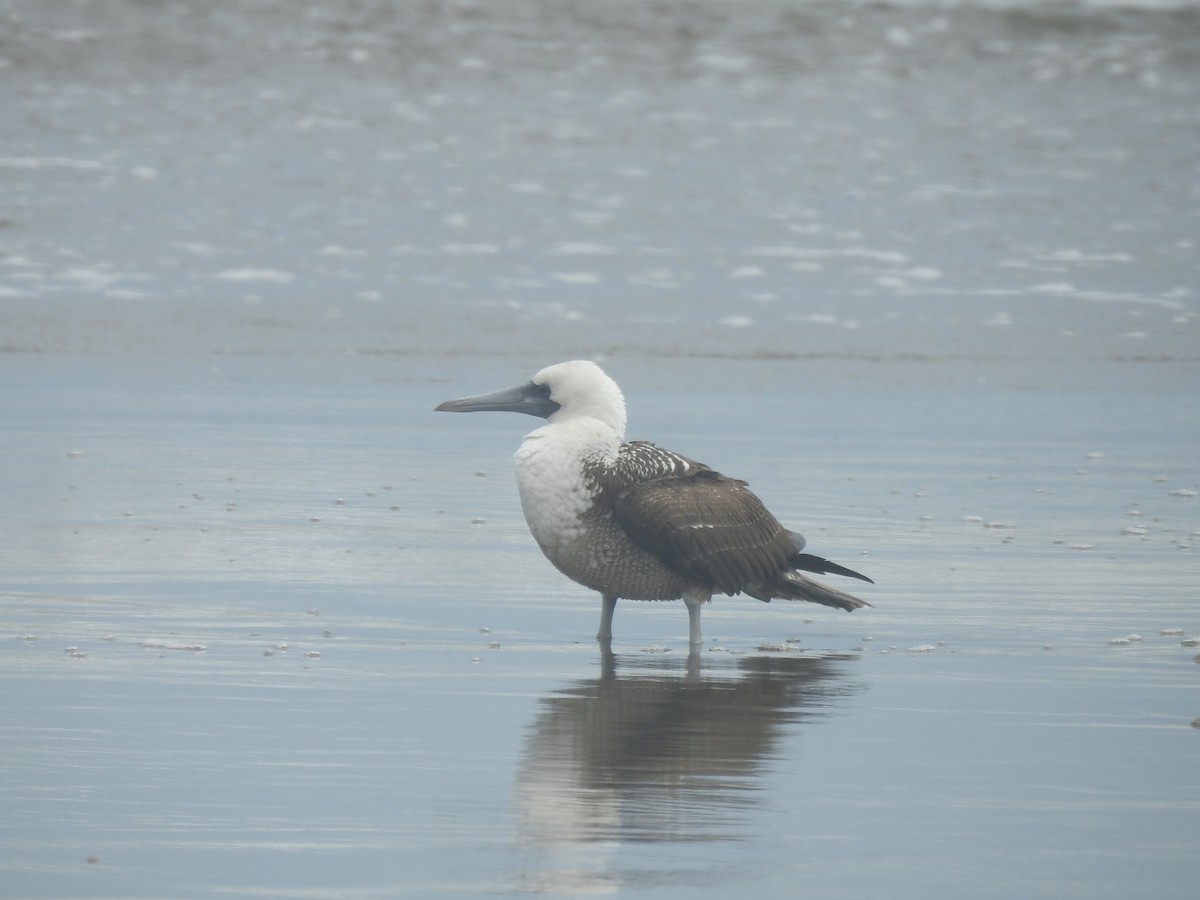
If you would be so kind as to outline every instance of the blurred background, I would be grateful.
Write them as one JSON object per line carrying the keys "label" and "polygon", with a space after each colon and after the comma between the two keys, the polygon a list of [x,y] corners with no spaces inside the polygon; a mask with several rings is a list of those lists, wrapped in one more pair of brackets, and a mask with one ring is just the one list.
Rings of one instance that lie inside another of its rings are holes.
{"label": "blurred background", "polygon": [[1200,8],[1187,2],[894,2],[743,0],[432,2],[0,2],[0,6],[0,344],[6,353],[530,355],[540,360],[604,354],[853,360],[856,370],[894,362],[951,363],[944,375],[1002,362],[1016,378],[1072,379],[1075,363],[1121,362],[1120,376],[1195,385],[1197,238],[1200,232]]}

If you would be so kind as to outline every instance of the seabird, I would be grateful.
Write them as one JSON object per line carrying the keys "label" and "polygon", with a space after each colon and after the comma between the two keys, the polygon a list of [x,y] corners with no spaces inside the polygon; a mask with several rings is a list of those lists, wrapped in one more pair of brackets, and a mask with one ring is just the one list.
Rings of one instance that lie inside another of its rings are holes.
{"label": "seabird", "polygon": [[814,580],[802,573],[838,574],[871,582],[867,576],[803,551],[806,539],[782,526],[743,481],[725,476],[705,465],[646,441],[625,442],[626,406],[618,385],[593,361],[576,360],[545,367],[528,382],[513,388],[444,402],[435,410],[455,412],[494,411],[522,412],[547,420],[525,437],[515,455],[519,494],[527,524],[545,556],[567,577],[602,594],[602,611],[597,639],[610,642],[616,600],[683,600],[689,613],[689,641],[692,646],[701,644],[700,609],[716,593],[745,594],[767,602],[774,598],[802,600],[851,611],[871,604]]}

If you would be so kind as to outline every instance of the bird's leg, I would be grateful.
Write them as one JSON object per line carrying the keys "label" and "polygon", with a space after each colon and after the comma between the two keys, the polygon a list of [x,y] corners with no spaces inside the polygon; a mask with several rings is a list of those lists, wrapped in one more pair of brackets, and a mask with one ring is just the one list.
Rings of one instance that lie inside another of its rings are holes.
{"label": "bird's leg", "polygon": [[693,682],[699,679],[702,663],[702,647],[699,645],[689,645],[686,663],[686,677],[688,681]]}
{"label": "bird's leg", "polygon": [[612,621],[618,597],[614,595],[603,594],[602,597],[602,608],[598,633],[596,636],[599,641],[606,642],[610,642],[612,637]]}
{"label": "bird's leg", "polygon": [[692,648],[702,644],[700,617],[701,618],[701,606],[710,599],[710,593],[697,591],[686,593],[683,599],[689,615],[689,644]]}

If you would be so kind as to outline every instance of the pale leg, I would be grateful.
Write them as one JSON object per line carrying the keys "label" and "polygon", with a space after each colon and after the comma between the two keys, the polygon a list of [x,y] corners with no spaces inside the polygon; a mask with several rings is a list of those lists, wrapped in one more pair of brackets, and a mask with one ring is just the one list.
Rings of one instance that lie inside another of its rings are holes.
{"label": "pale leg", "polygon": [[612,621],[618,597],[614,595],[602,595],[602,608],[599,629],[596,636],[598,641],[611,641],[612,633]]}
{"label": "pale leg", "polygon": [[702,643],[701,628],[701,608],[705,600],[689,596],[685,596],[684,600],[689,616],[689,646],[696,647]]}

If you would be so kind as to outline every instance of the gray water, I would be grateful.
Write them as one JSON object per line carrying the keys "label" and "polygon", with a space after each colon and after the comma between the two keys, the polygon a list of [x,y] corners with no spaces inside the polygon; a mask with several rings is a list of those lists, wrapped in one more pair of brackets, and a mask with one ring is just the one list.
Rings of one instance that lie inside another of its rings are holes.
{"label": "gray water", "polygon": [[[1197,251],[1200,222],[1200,13],[1193,4],[647,3],[41,3],[0,1],[0,568],[0,893],[12,897],[616,895],[620,896],[1191,897],[1200,874],[1198,587]],[[593,642],[600,602],[544,562],[521,520],[508,458],[532,419],[433,414],[439,400],[519,383],[547,362],[597,357],[627,391],[632,437],[652,439],[747,481],[819,553],[872,575],[858,613],[721,596],[705,612],[705,647],[689,656],[681,605],[620,603],[611,655]]]}

